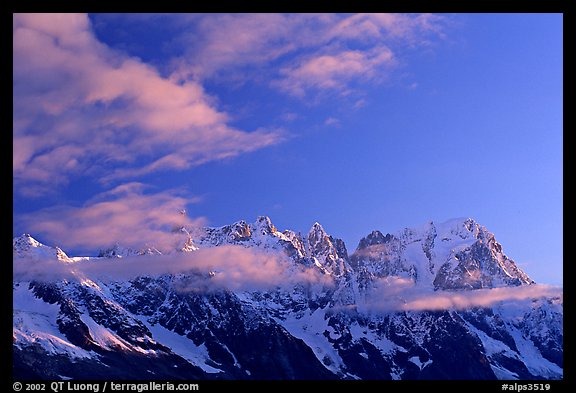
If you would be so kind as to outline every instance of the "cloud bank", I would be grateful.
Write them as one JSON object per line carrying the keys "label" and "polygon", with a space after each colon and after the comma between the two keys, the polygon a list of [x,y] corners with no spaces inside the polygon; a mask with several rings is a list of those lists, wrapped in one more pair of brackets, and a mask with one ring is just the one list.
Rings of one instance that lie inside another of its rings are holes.
{"label": "cloud bank", "polygon": [[316,269],[294,264],[285,257],[239,246],[228,245],[211,248],[205,248],[189,253],[180,252],[164,255],[144,255],[119,258],[94,258],[65,263],[54,258],[37,260],[17,257],[13,258],[14,280],[26,281],[30,280],[47,281],[66,279],[75,281],[87,278],[94,280],[113,281],[130,280],[140,276],[158,277],[167,274],[190,274],[188,278],[177,283],[177,289],[181,291],[206,291],[224,289],[236,291],[251,290],[270,290],[279,286],[284,287],[303,283],[333,285],[329,278]]}
{"label": "cloud bank", "polygon": [[[27,196],[41,196],[67,184],[71,177],[89,174],[103,182],[124,181],[159,171],[188,169],[208,162],[232,157],[282,142],[286,135],[277,129],[239,130],[229,125],[231,116],[217,108],[216,99],[205,92],[203,82],[221,76],[232,77],[243,83],[263,83],[294,96],[307,97],[311,92],[330,91],[345,94],[351,92],[353,82],[370,83],[381,81],[400,62],[396,53],[404,48],[428,46],[433,38],[442,37],[447,18],[438,15],[370,14],[339,15],[335,14],[260,14],[160,15],[161,23],[174,25],[174,40],[185,55],[164,60],[167,71],[163,73],[140,59],[108,46],[98,39],[86,14],[13,14],[13,172],[16,191]],[[155,16],[109,16],[133,23],[154,23]]]}
{"label": "cloud bank", "polygon": [[55,185],[66,185],[71,176],[94,174],[104,181],[132,178],[160,170],[181,170],[211,161],[232,157],[277,143],[283,139],[278,131],[256,130],[247,132],[228,126],[229,116],[216,108],[214,101],[197,81],[162,76],[156,69],[140,60],[108,47],[96,38],[87,14],[13,14],[13,76],[14,98],[13,131],[13,172],[16,191],[28,196],[39,196],[55,190]]}
{"label": "cloud bank", "polygon": [[489,307],[499,302],[540,298],[542,297],[559,296],[562,294],[562,290],[556,287],[539,284],[524,286],[479,289],[469,292],[457,292],[441,291],[428,295],[419,297],[415,296],[408,296],[405,304],[401,306],[401,310],[435,310],[456,309],[461,310],[476,307]]}
{"label": "cloud bank", "polygon": [[62,205],[49,207],[32,213],[19,216],[22,225],[45,238],[51,243],[67,249],[94,249],[112,246],[118,242],[124,246],[138,250],[147,247],[153,247],[161,250],[172,250],[183,240],[177,231],[183,227],[189,228],[202,227],[206,222],[201,218],[193,219],[184,214],[187,204],[194,202],[194,198],[186,198],[171,190],[153,193],[144,193],[146,186],[141,183],[133,182],[121,185],[95,196],[81,206]]}
{"label": "cloud bank", "polygon": [[472,290],[448,291],[435,291],[430,288],[423,288],[416,285],[409,279],[398,277],[388,277],[379,280],[368,295],[363,303],[358,305],[358,309],[373,312],[406,311],[462,310],[477,307],[490,307],[500,302],[513,301],[519,301],[544,297],[557,297],[563,294],[562,288],[541,284],[525,285],[514,287],[507,287],[487,288]]}
{"label": "cloud bank", "polygon": [[[178,252],[162,255],[144,255],[119,258],[99,258],[81,259],[74,262],[63,262],[53,257],[39,258],[13,257],[14,281],[46,281],[51,282],[64,279],[75,282],[90,279],[94,281],[112,282],[131,280],[141,276],[159,277],[163,275],[178,275],[178,279],[173,282],[174,289],[181,292],[205,293],[224,289],[235,292],[250,291],[267,291],[281,288],[286,291],[291,291],[295,285],[313,285],[316,290],[334,288],[335,283],[330,276],[323,273],[318,268],[295,264],[286,256],[234,245],[227,245],[217,247],[205,248],[192,252]],[[342,308],[346,310],[352,308],[362,313],[386,313],[390,312],[460,310],[489,307],[502,303],[563,296],[562,288],[537,284],[519,286],[456,291],[436,291],[414,285],[413,280],[397,277],[387,277],[377,281],[375,286],[362,297],[358,295],[356,303]]]}

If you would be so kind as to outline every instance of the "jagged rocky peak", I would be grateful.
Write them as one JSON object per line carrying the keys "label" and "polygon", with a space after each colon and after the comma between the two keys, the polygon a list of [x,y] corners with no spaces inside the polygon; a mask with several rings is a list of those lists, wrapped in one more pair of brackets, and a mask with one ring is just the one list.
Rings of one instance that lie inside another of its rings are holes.
{"label": "jagged rocky peak", "polygon": [[395,237],[390,234],[383,235],[379,230],[374,230],[368,235],[360,240],[357,248],[360,249],[379,244],[384,244],[389,242]]}
{"label": "jagged rocky peak", "polygon": [[466,247],[455,250],[448,261],[442,265],[434,282],[435,288],[448,289],[469,289],[490,288],[508,286],[530,285],[535,283],[528,275],[517,266],[515,262],[504,254],[501,246],[495,239],[494,235],[481,226],[477,226],[474,230],[473,242]]}
{"label": "jagged rocky peak", "polygon": [[46,258],[56,258],[65,262],[70,262],[71,260],[63,250],[58,247],[50,247],[45,245],[38,241],[28,234],[22,234],[22,235],[13,239],[13,255],[20,258],[31,258],[35,259]]}
{"label": "jagged rocky peak", "polygon": [[280,238],[284,240],[286,245],[285,249],[288,255],[292,257],[296,260],[301,261],[306,257],[306,247],[304,241],[300,233],[297,233],[291,230],[284,230],[280,235],[277,231],[276,235]]}
{"label": "jagged rocky peak", "polygon": [[199,248],[195,243],[189,230],[182,226],[173,232],[178,233],[183,236],[176,246],[176,250],[180,252],[190,252],[198,250]]}
{"label": "jagged rocky peak", "polygon": [[255,222],[250,224],[243,220],[238,221],[231,225],[223,227],[224,231],[228,236],[228,240],[235,242],[238,241],[246,241],[256,236],[274,235],[277,231],[276,227],[275,227],[268,216],[259,216]]}
{"label": "jagged rocky peak", "polygon": [[[452,239],[456,236],[461,239],[465,239],[476,238],[487,232],[486,228],[477,223],[474,219],[470,218],[460,217],[436,224],[435,226],[437,234],[441,236],[441,240],[447,241]],[[430,225],[434,225],[432,221]]]}
{"label": "jagged rocky peak", "polygon": [[125,247],[118,243],[111,247],[106,249],[101,249],[98,254],[98,257],[111,258],[121,258],[130,256],[141,255],[160,255],[162,254],[159,250],[154,247],[148,247],[137,250],[129,247]]}
{"label": "jagged rocky peak", "polygon": [[437,236],[439,241],[448,245],[456,244],[450,247],[450,254],[446,260],[440,267],[434,280],[434,287],[438,289],[473,289],[523,285],[535,283],[515,263],[503,253],[502,247],[496,240],[494,234],[471,218],[461,218],[448,221],[438,226]]}
{"label": "jagged rocky peak", "polygon": [[349,257],[345,243],[342,239],[336,238],[329,236],[329,238],[333,244],[336,250],[338,256],[343,259],[348,260]]}
{"label": "jagged rocky peak", "polygon": [[178,251],[185,252],[190,252],[195,251],[199,249],[199,247],[195,245],[193,240],[189,235],[184,242],[177,248]]}
{"label": "jagged rocky peak", "polygon": [[271,234],[275,234],[277,231],[277,229],[273,224],[268,216],[259,216],[256,221],[252,226],[253,227],[255,231],[259,231],[260,234],[264,235]]}
{"label": "jagged rocky peak", "polygon": [[62,261],[70,262],[72,261],[68,256],[61,248],[57,247],[54,247],[55,250],[57,258],[58,259]]}
{"label": "jagged rocky peak", "polygon": [[122,247],[117,243],[113,246],[105,249],[101,249],[98,254],[97,256],[99,257],[112,258],[119,258],[133,254],[133,251],[131,249],[127,249]]}
{"label": "jagged rocky peak", "polygon": [[[428,238],[432,238],[436,236],[436,225],[431,221],[430,221],[418,228],[406,228],[393,234],[389,233],[385,235],[380,230],[374,230],[368,235],[361,239],[357,247],[357,251],[379,245],[390,246],[394,243],[404,243],[417,242]],[[373,247],[380,249],[381,247]]]}
{"label": "jagged rocky peak", "polygon": [[310,229],[308,233],[307,239],[310,250],[310,254],[313,256],[321,254],[325,254],[327,252],[331,253],[333,249],[335,252],[335,248],[332,243],[330,238],[320,223],[315,222]]}
{"label": "jagged rocky peak", "polygon": [[225,232],[228,232],[229,239],[235,241],[239,241],[248,240],[251,236],[251,232],[250,227],[246,221],[242,220],[237,222],[226,228]]}
{"label": "jagged rocky peak", "polygon": [[474,227],[479,226],[475,221],[474,219],[468,217],[468,218],[463,219],[463,223],[464,227],[470,231],[472,231]]}
{"label": "jagged rocky peak", "polygon": [[327,234],[321,224],[315,222],[309,232],[306,240],[308,245],[309,255],[322,270],[327,273],[337,276],[342,276],[351,270],[348,261],[348,254],[345,244],[341,239],[335,238]]}
{"label": "jagged rocky peak", "polygon": [[457,218],[440,223],[428,222],[418,227],[404,229],[394,234],[383,235],[380,231],[375,230],[361,240],[356,250],[350,259],[351,265],[357,270],[376,277],[398,276],[412,279],[417,284],[444,290],[476,289],[529,284],[533,282],[516,264],[503,253],[502,247],[495,239],[494,235],[471,218]]}
{"label": "jagged rocky peak", "polygon": [[322,236],[326,235],[326,232],[323,227],[319,222],[314,222],[309,232],[309,234],[315,233],[313,234],[318,234],[318,236]]}
{"label": "jagged rocky peak", "polygon": [[[223,244],[240,245],[246,247],[282,248],[284,242],[289,243],[298,248],[301,239],[294,232],[290,231],[279,232],[268,216],[259,216],[254,223],[249,223],[245,220],[241,220],[229,225],[218,227],[207,227],[195,230],[190,232],[193,243],[199,247],[225,245]],[[299,250],[294,252],[300,254]]]}
{"label": "jagged rocky peak", "polygon": [[13,250],[15,253],[27,251],[31,248],[35,248],[40,247],[45,245],[39,242],[35,239],[29,234],[23,234],[13,239]]}

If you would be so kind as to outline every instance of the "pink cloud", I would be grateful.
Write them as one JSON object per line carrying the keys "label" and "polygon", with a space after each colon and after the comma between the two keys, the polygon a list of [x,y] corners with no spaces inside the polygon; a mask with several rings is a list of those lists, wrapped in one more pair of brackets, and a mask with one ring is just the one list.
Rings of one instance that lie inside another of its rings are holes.
{"label": "pink cloud", "polygon": [[340,120],[336,118],[332,117],[328,117],[324,122],[324,125],[329,126],[336,126],[336,127],[340,125]]}
{"label": "pink cloud", "polygon": [[[185,291],[206,291],[224,289],[235,291],[254,290],[271,290],[280,287],[288,290],[296,284],[320,285],[326,287],[335,285],[329,276],[321,273],[317,268],[296,264],[285,256],[233,245],[199,249],[193,252],[158,255],[129,256],[121,259],[85,259],[74,262],[64,263],[53,257],[41,259],[13,258],[14,276],[15,280],[56,280],[60,279],[77,280],[86,278],[107,281],[129,280],[143,275],[155,277],[166,274],[190,274],[189,279],[178,281],[176,290]],[[422,288],[416,288],[411,280],[398,277],[388,277],[379,281],[376,288],[362,301],[357,302],[358,312],[379,312],[461,310],[476,307],[490,307],[497,304],[551,297],[563,298],[563,288],[537,284],[514,287],[491,288],[463,291],[433,291]]]}
{"label": "pink cloud", "polygon": [[[281,283],[287,278],[285,274],[287,266],[285,261],[279,256],[238,246],[229,245],[212,248],[204,248],[190,253],[174,253],[167,255],[149,255],[125,257],[120,261],[109,259],[90,261],[82,261],[72,267],[81,275],[94,279],[121,280],[132,279],[142,275],[157,276],[165,274],[198,273],[206,275],[210,274],[210,282],[206,284],[206,277],[201,278],[204,287],[235,289],[258,288],[270,288]],[[201,283],[197,283],[193,280],[182,283],[178,289],[182,291],[191,290],[196,290]]]}
{"label": "pink cloud", "polygon": [[521,300],[538,298],[546,296],[558,296],[562,292],[560,288],[544,285],[528,285],[530,286],[507,287],[480,289],[472,291],[463,291],[455,292],[441,291],[425,296],[409,298],[405,304],[401,306],[401,310],[434,310],[457,309],[466,309],[474,307],[489,307],[499,302]]}
{"label": "pink cloud", "polygon": [[[432,37],[443,37],[443,31],[446,25],[446,17],[428,14],[411,15],[405,14],[354,14],[350,15],[328,14],[236,14],[232,15],[209,15],[196,17],[195,21],[199,26],[196,31],[183,34],[181,40],[191,49],[180,64],[181,70],[190,69],[202,78],[230,77],[230,73],[251,67],[260,71],[253,74],[257,80],[264,72],[272,86],[293,95],[303,97],[308,90],[327,89],[338,92],[347,90],[347,83],[355,76],[361,76],[363,72],[386,71],[376,66],[391,65],[391,60],[396,58],[396,48],[415,47],[428,44]],[[375,82],[369,77],[361,80]]]}
{"label": "pink cloud", "polygon": [[361,13],[349,16],[343,19],[329,29],[327,35],[332,38],[345,38],[359,40],[400,40],[411,45],[425,43],[427,38],[430,34],[441,35],[447,21],[445,17],[432,14],[420,14],[416,15],[381,13]]}
{"label": "pink cloud", "polygon": [[[218,109],[213,98],[205,92],[201,83],[202,79],[226,75],[243,82],[247,80],[268,84],[292,95],[303,97],[311,91],[326,91],[344,95],[350,93],[352,83],[378,83],[386,79],[390,70],[401,60],[396,55],[396,47],[423,45],[429,37],[442,35],[445,18],[433,15],[375,14],[338,15],[334,14],[246,14],[184,15],[171,17],[181,30],[176,42],[190,49],[184,57],[169,60],[175,66],[173,74],[163,77],[154,67],[105,45],[95,37],[89,18],[82,14],[13,14],[14,143],[14,182],[16,191],[30,195],[40,195],[54,190],[53,184],[65,185],[70,178],[86,172],[104,174],[103,163],[114,163],[118,168],[104,179],[129,179],[156,171],[182,170],[211,161],[230,158],[281,142],[285,138],[281,131],[260,129],[248,132],[231,127],[229,115]],[[70,155],[67,161],[55,160],[62,148]],[[236,73],[246,71],[246,67],[256,70],[251,78]]]}
{"label": "pink cloud", "polygon": [[167,274],[188,274],[190,278],[178,280],[175,284],[178,291],[204,291],[227,289],[235,291],[252,290],[271,290],[277,287],[289,287],[299,284],[319,284],[327,286],[333,285],[329,278],[314,268],[308,268],[303,265],[296,265],[284,256],[238,246],[227,245],[217,247],[200,249],[193,252],[162,255],[147,255],[123,257],[122,260],[102,258],[83,259],[76,262],[64,263],[54,258],[48,258],[37,260],[13,257],[14,274],[15,280],[57,280],[61,279],[76,280],[89,279],[107,281],[129,280],[143,275],[155,277]]}
{"label": "pink cloud", "polygon": [[[102,161],[114,162],[123,166],[127,174],[138,174],[139,167],[146,166],[144,173],[162,169],[178,170],[225,157],[231,157],[280,142],[282,134],[277,131],[258,130],[246,132],[228,126],[228,115],[217,109],[200,84],[192,80],[178,80],[160,75],[157,70],[138,59],[129,57],[100,43],[92,32],[89,19],[85,15],[67,14],[14,14],[13,44],[14,112],[14,179],[18,189],[24,192],[31,188],[48,190],[56,177],[58,183],[65,183],[69,177],[89,169],[97,169]],[[69,159],[56,165],[54,158],[60,156],[58,149],[65,149]]]}
{"label": "pink cloud", "polygon": [[[266,146],[275,144],[285,140],[287,136],[283,135],[281,131],[274,132],[258,131],[247,135],[229,134],[227,128],[215,126],[207,130],[205,134],[199,132],[195,135],[198,143],[192,142],[186,145],[175,146],[175,151],[169,152],[146,164],[137,167],[119,168],[105,175],[101,176],[100,180],[105,183],[116,180],[134,178],[162,170],[180,170],[201,165],[214,160],[223,160],[233,158],[240,154],[250,152]],[[252,138],[254,142],[249,145],[245,143]],[[172,142],[177,145],[180,141],[176,139]],[[140,145],[136,141],[135,146]],[[145,144],[142,148],[146,148]]]}
{"label": "pink cloud", "polygon": [[176,229],[184,226],[190,228],[204,225],[204,219],[192,219],[180,213],[194,200],[178,196],[174,192],[166,191],[148,195],[143,192],[145,186],[140,183],[127,183],[96,196],[82,206],[58,206],[46,208],[17,218],[29,231],[43,235],[48,240],[65,248],[106,248],[118,242],[123,246],[138,250],[147,247],[171,250],[183,241],[182,236]]}
{"label": "pink cloud", "polygon": [[413,280],[400,277],[386,277],[377,281],[366,297],[366,302],[360,305],[360,309],[364,309],[372,311],[422,311],[445,310],[459,310],[477,307],[489,307],[501,302],[517,301],[552,296],[562,296],[562,288],[537,284],[512,287],[485,288],[474,290],[448,291],[435,291],[430,288],[424,288],[416,286]]}
{"label": "pink cloud", "polygon": [[[190,55],[193,59],[192,63],[196,71],[203,77],[210,77],[222,70],[256,64],[267,63],[293,50],[303,42],[293,35],[302,24],[303,18],[297,15],[285,14],[262,14],[229,14],[211,15],[201,18],[197,34],[185,35],[184,40],[193,47]],[[198,35],[204,38],[198,41]]]}
{"label": "pink cloud", "polygon": [[385,47],[377,47],[370,51],[349,50],[331,54],[325,54],[309,58],[294,66],[281,70],[284,78],[277,83],[281,89],[295,96],[303,96],[309,89],[318,89],[322,90],[331,89],[341,91],[346,91],[349,82],[353,80],[371,80],[378,71],[394,65],[394,57],[391,51]]}

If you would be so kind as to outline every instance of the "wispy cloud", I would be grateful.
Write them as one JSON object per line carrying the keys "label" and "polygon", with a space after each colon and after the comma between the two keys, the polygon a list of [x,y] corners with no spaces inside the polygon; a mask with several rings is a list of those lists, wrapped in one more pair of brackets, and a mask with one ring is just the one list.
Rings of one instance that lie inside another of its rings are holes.
{"label": "wispy cloud", "polygon": [[471,291],[452,292],[444,291],[437,292],[419,297],[408,297],[406,303],[400,308],[403,310],[434,310],[457,309],[467,309],[475,307],[489,307],[499,302],[531,299],[550,296],[558,296],[562,294],[562,290],[556,287],[539,284],[525,286],[492,288],[482,289]]}
{"label": "wispy cloud", "polygon": [[[447,17],[433,15],[377,14],[260,14],[162,15],[162,23],[169,21],[175,36],[172,45],[180,46],[181,57],[166,59],[163,72],[139,59],[105,45],[95,35],[89,18],[83,14],[13,14],[13,84],[14,90],[13,137],[13,171],[15,191],[26,196],[41,196],[69,183],[69,179],[89,173],[107,184],[111,181],[128,181],[156,171],[183,170],[215,160],[226,159],[284,141],[284,133],[276,129],[241,130],[230,126],[230,115],[217,108],[215,98],[206,93],[202,84],[208,79],[234,75],[239,80],[266,85],[294,96],[307,97],[311,94],[327,92],[346,95],[363,83],[376,83],[386,80],[389,71],[403,62],[398,54],[403,48],[426,45],[443,34]],[[146,23],[154,23],[154,17],[145,17]]]}
{"label": "wispy cloud", "polygon": [[177,15],[177,19],[188,20],[192,17],[195,28],[184,27],[181,31],[179,40],[184,46],[189,48],[186,57],[186,64],[191,65],[194,72],[202,79],[218,76],[222,76],[220,72],[256,65],[268,64],[282,56],[297,49],[303,42],[293,35],[297,28],[302,28],[305,22],[310,16],[301,17],[293,14],[266,14],[262,13],[252,14],[217,14],[193,16],[185,15]]}
{"label": "wispy cloud", "polygon": [[387,47],[379,47],[369,51],[347,50],[336,53],[319,55],[305,59],[300,63],[290,67],[284,68],[280,71],[283,78],[276,83],[281,89],[293,95],[303,97],[310,90],[335,90],[341,93],[348,93],[349,82],[356,79],[371,80],[376,74],[379,69],[386,65],[391,66],[394,61],[392,52]]}
{"label": "wispy cloud", "polygon": [[155,68],[137,59],[107,47],[95,37],[87,15],[71,14],[15,14],[13,18],[14,142],[13,174],[17,190],[29,195],[41,195],[59,185],[67,183],[70,177],[91,170],[108,168],[111,162],[120,167],[113,177],[118,178],[136,176],[159,170],[187,168],[210,161],[234,156],[277,143],[283,138],[278,131],[257,130],[247,132],[228,126],[228,114],[217,109],[213,98],[206,94],[201,84],[192,80],[161,76]]}
{"label": "wispy cloud", "polygon": [[329,126],[334,126],[336,127],[340,125],[340,120],[334,117],[329,117],[324,121],[324,125]]}
{"label": "wispy cloud", "polygon": [[[335,285],[331,279],[314,267],[295,264],[285,256],[235,245],[227,245],[217,247],[205,248],[189,253],[173,253],[166,255],[153,255],[131,256],[120,259],[97,258],[70,263],[63,263],[55,258],[33,259],[14,257],[13,261],[14,279],[24,281],[30,280],[51,281],[64,279],[76,281],[86,278],[107,282],[129,280],[142,276],[158,277],[167,274],[186,274],[188,278],[175,281],[176,290],[200,292],[224,289],[235,291],[262,291],[273,290],[279,287],[289,291],[294,285],[303,284],[320,285],[327,287]],[[367,296],[365,300],[357,303],[357,310],[361,312],[385,312],[456,310],[489,307],[501,303],[530,300],[545,297],[563,297],[562,288],[540,284],[461,291],[432,291],[428,289],[414,287],[411,280],[395,277],[389,277],[381,280],[378,287]]]}
{"label": "wispy cloud", "polygon": [[390,42],[397,40],[401,41],[404,45],[425,45],[430,43],[431,38],[436,36],[443,37],[447,21],[445,16],[430,14],[402,14],[380,13],[358,13],[360,14],[349,15],[341,19],[327,30],[327,36],[331,38],[350,39],[362,41],[379,40],[386,40]]}
{"label": "wispy cloud", "polygon": [[192,219],[180,212],[186,209],[187,204],[194,202],[194,198],[186,198],[172,190],[153,193],[144,193],[144,184],[133,182],[118,186],[96,196],[81,206],[60,205],[47,208],[16,217],[24,227],[53,243],[65,248],[97,249],[111,246],[118,242],[123,246],[139,250],[145,247],[171,250],[182,241],[176,230],[184,226],[190,228],[204,225],[205,221],[201,218]]}
{"label": "wispy cloud", "polygon": [[269,290],[279,287],[285,287],[303,283],[331,285],[329,278],[316,269],[294,264],[285,257],[239,246],[229,245],[211,248],[205,248],[189,253],[174,253],[167,255],[148,255],[124,257],[120,260],[103,258],[83,260],[73,263],[63,263],[55,259],[29,260],[25,258],[13,258],[15,280],[44,280],[48,281],[64,279],[77,280],[88,278],[94,280],[111,281],[130,280],[142,275],[156,277],[167,274],[188,274],[190,278],[176,282],[178,291],[206,291],[224,289],[236,291],[251,290]]}
{"label": "wispy cloud", "polygon": [[350,82],[382,82],[394,67],[402,63],[402,57],[398,55],[407,49],[427,46],[444,35],[448,17],[429,14],[408,15],[403,14],[235,14],[231,15],[208,15],[195,17],[196,28],[192,31],[184,30],[179,39],[190,49],[182,58],[181,67],[203,79],[228,77],[240,70],[245,73],[248,69],[259,70],[251,74],[250,80],[260,80],[262,74],[267,76],[262,82],[294,96],[307,97],[309,93],[328,90],[341,94],[348,91]]}
{"label": "wispy cloud", "polygon": [[460,291],[435,291],[429,288],[424,288],[414,285],[413,280],[399,277],[387,277],[377,281],[375,286],[367,295],[364,302],[359,305],[359,309],[366,311],[386,312],[391,311],[417,311],[456,310],[469,309],[475,307],[490,307],[499,302],[532,299],[543,297],[562,295],[562,288],[546,285],[537,284],[512,287],[502,287]]}

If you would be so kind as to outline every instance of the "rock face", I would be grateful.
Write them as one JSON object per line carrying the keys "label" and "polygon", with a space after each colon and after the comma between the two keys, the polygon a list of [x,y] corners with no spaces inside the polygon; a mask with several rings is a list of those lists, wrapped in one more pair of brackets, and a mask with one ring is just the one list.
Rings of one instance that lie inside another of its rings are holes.
{"label": "rock face", "polygon": [[505,286],[514,286],[534,283],[528,276],[517,267],[502,251],[502,246],[495,240],[494,235],[471,219],[456,219],[437,225],[431,222],[420,229],[405,229],[397,234],[384,236],[379,231],[375,231],[361,240],[357,249],[351,257],[351,263],[355,270],[367,272],[375,277],[396,276],[410,278],[420,285],[431,286],[435,289],[452,290],[490,288]]}
{"label": "rock face", "polygon": [[[13,240],[14,270],[22,264],[58,263],[81,270],[82,264],[112,260],[122,263],[123,258],[161,258],[162,264],[202,248],[240,247],[284,258],[294,275],[306,273],[315,279],[285,282],[272,286],[239,289],[209,286],[219,272],[197,269],[170,274],[142,275],[129,279],[102,279],[74,273],[68,277],[37,280],[24,275],[15,275],[13,286],[13,376],[18,379],[338,379],[560,379],[563,375],[563,295],[503,300],[484,306],[409,309],[403,294],[384,285],[409,283],[409,290],[429,296],[440,293],[468,296],[492,289],[527,288],[535,283],[508,258],[492,234],[471,219],[459,219],[385,235],[375,230],[361,240],[356,250],[350,256],[343,241],[328,235],[322,226],[316,222],[305,237],[290,230],[279,232],[268,217],[260,217],[253,224],[242,221],[227,226],[196,231],[182,229],[189,239],[170,255],[129,250],[118,245],[102,252],[99,257],[69,257],[60,249],[43,245],[27,234]],[[387,307],[372,307],[383,300]]]}

